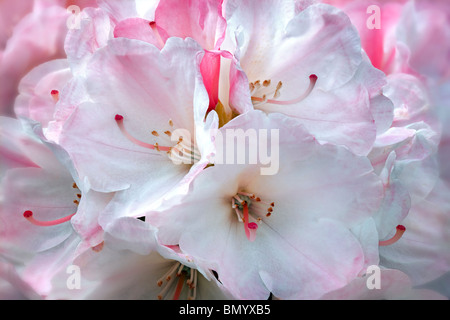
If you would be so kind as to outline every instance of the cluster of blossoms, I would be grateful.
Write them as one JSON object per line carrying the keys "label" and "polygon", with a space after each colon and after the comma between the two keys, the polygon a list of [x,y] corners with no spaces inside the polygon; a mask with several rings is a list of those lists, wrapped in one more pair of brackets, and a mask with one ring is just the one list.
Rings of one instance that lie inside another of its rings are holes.
{"label": "cluster of blossoms", "polygon": [[[450,297],[450,71],[450,5],[449,1],[399,0],[382,1],[296,0],[78,0],[0,1],[0,123],[0,298],[42,299],[438,299]],[[369,287],[370,270],[379,270],[379,287]]]}

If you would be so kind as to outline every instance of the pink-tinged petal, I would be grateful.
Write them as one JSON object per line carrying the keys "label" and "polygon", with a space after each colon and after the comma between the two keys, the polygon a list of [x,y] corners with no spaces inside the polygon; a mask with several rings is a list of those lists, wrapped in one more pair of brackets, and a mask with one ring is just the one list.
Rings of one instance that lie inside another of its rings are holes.
{"label": "pink-tinged petal", "polygon": [[1,143],[0,150],[5,156],[5,162],[2,158],[2,164],[5,168],[32,167],[40,167],[53,172],[56,175],[66,175],[67,168],[62,165],[46,145],[42,143],[37,136],[29,131],[26,131],[20,120],[7,117],[0,117],[0,121],[1,125],[0,134]]}
{"label": "pink-tinged petal", "polygon": [[68,30],[64,44],[64,48],[73,73],[81,72],[89,59],[95,51],[104,46],[105,46],[110,37],[111,29],[111,22],[109,17],[103,10],[96,8],[87,8],[80,13],[80,24],[79,28],[75,28]]}
{"label": "pink-tinged petal", "polygon": [[76,193],[72,187],[73,181],[70,176],[66,177],[55,175],[40,168],[21,168],[8,171],[2,181],[1,188],[2,195],[6,200],[3,204],[2,218],[4,225],[4,229],[2,233],[2,242],[11,243],[21,248],[37,252],[46,250],[58,245],[69,237],[74,232],[70,223],[63,223],[58,225],[46,227],[42,227],[34,225],[25,219],[23,215],[25,211],[31,210],[36,218],[43,221],[57,219],[75,213],[77,208],[73,201],[77,199]]}
{"label": "pink-tinged petal", "polygon": [[444,182],[439,181],[431,193],[422,201],[413,205],[408,215],[402,223],[407,228],[401,239],[392,245],[380,248],[381,262],[384,265],[401,270],[410,276],[414,285],[418,285],[426,283],[439,277],[448,271],[450,267],[450,254],[448,245],[449,233],[449,225],[450,221],[448,213],[450,209],[450,204],[448,196],[449,188]]}
{"label": "pink-tinged petal", "polygon": [[219,49],[225,34],[226,22],[222,14],[222,4],[223,0],[212,0],[202,1],[198,0],[192,1],[187,1],[165,0],[158,3],[155,14],[155,21],[158,26],[165,30],[168,35],[184,38],[190,37],[197,41],[204,49],[208,50]]}
{"label": "pink-tinged petal", "polygon": [[63,242],[59,245],[55,246],[44,252],[37,254],[31,261],[27,262],[23,268],[21,268],[21,278],[43,297],[47,297],[53,288],[52,283],[54,276],[60,272],[65,272],[67,276],[68,267],[74,259],[74,253],[80,244],[80,239],[74,232]]}
{"label": "pink-tinged petal", "polygon": [[412,75],[401,73],[397,73],[387,76],[388,83],[383,89],[383,94],[393,102],[394,106],[394,113],[393,126],[399,127],[411,124],[411,123],[423,121],[432,127],[436,132],[440,132],[439,122],[435,114],[435,110],[431,107],[432,103],[429,92],[425,86],[419,78]]}
{"label": "pink-tinged petal", "polygon": [[220,90],[224,93],[220,95],[221,100],[224,104],[229,106],[236,114],[242,114],[254,109],[254,108],[251,102],[251,96],[248,87],[249,81],[244,71],[235,57],[230,58],[232,59],[225,59],[224,68],[221,72],[225,74],[220,76],[223,78]]}
{"label": "pink-tinged petal", "polygon": [[123,217],[116,220],[108,226],[105,236],[105,241],[116,250],[129,250],[142,255],[149,255],[156,247],[155,229],[149,224],[135,218],[127,217]]}
{"label": "pink-tinged petal", "polygon": [[140,18],[131,18],[121,21],[115,26],[114,31],[114,38],[122,37],[130,39],[134,39],[144,41],[152,44],[156,46],[161,50],[164,45],[165,41],[162,40],[160,33],[160,31],[155,31],[156,26],[152,26],[152,22],[148,20]]}
{"label": "pink-tinged petal", "polygon": [[[236,39],[237,48],[235,54],[239,60],[239,66],[245,73],[250,85],[251,99],[255,108],[268,112],[280,112],[299,119],[314,134],[318,140],[346,146],[357,154],[366,155],[369,151],[378,131],[389,126],[389,113],[392,107],[387,100],[377,101],[378,93],[385,81],[383,73],[376,70],[368,63],[367,59],[363,60],[358,35],[344,13],[330,6],[322,5],[312,5],[297,14],[287,4],[283,6],[275,1],[249,2],[252,10],[243,13],[244,6],[238,6],[232,1],[227,4],[227,14],[230,37]],[[247,97],[238,93],[245,90],[245,80],[235,85],[236,95],[230,90],[230,106],[238,111],[247,109],[245,102],[232,99],[237,96]],[[273,23],[269,14],[280,19]],[[284,17],[277,17],[283,13]]]}
{"label": "pink-tinged petal", "polygon": [[379,239],[386,239],[395,227],[401,223],[408,214],[411,207],[411,198],[406,188],[397,180],[392,180],[385,189],[385,196],[378,212],[373,216],[376,223],[379,236]]}
{"label": "pink-tinged petal", "polygon": [[59,99],[60,93],[72,76],[67,59],[60,60],[53,60],[42,64],[35,68],[22,79],[19,85],[19,95],[16,99],[15,104],[15,112],[18,117],[25,117],[37,121],[45,128],[47,127],[49,122],[53,120],[53,115],[55,111],[55,106]]}
{"label": "pink-tinged petal", "polygon": [[221,54],[217,52],[205,51],[205,54],[200,65],[200,67],[205,87],[208,93],[209,99],[209,107],[207,111],[214,110],[217,105],[219,101],[219,86],[220,70]]}
{"label": "pink-tinged petal", "polygon": [[27,144],[23,142],[28,141],[28,136],[23,130],[19,120],[7,117],[0,117],[0,153],[2,161],[0,163],[0,177],[2,177],[8,169],[23,167],[39,167],[36,163],[26,156],[24,151],[27,149]]}
{"label": "pink-tinged petal", "polygon": [[43,298],[29,286],[21,277],[13,265],[2,261],[0,264],[0,300],[38,300]]}
{"label": "pink-tinged petal", "polygon": [[[272,159],[279,164],[279,171],[273,175],[260,175],[261,164],[216,163],[211,167],[206,168],[193,182],[191,191],[180,203],[159,212],[150,212],[145,218],[158,228],[158,240],[165,245],[179,245],[182,251],[198,259],[211,261],[217,268],[219,279],[239,299],[266,299],[271,291],[278,297],[292,299],[317,297],[330,290],[341,287],[358,274],[365,263],[364,251],[376,250],[377,242],[364,239],[364,250],[351,229],[362,223],[376,211],[383,195],[381,182],[374,173],[367,159],[356,156],[343,147],[318,144],[297,120],[278,114],[266,115],[260,111],[253,111],[235,118],[221,128],[222,133],[230,129],[276,129],[280,131],[279,159]],[[250,200],[247,214],[244,203],[240,220],[232,206],[232,198],[241,191],[256,195],[265,204],[258,205],[259,200]],[[248,142],[241,141],[237,149],[243,144],[249,146]],[[254,223],[259,223],[257,229],[252,227]]]}
{"label": "pink-tinged petal", "polygon": [[295,98],[299,92],[304,92],[308,86],[309,82],[308,78],[312,73],[318,76],[317,86],[325,90],[337,88],[351,79],[361,61],[361,55],[358,34],[344,13],[330,6],[319,4],[310,6],[296,15],[294,3],[274,0],[249,1],[244,4],[238,1],[228,1],[226,11],[229,35],[232,39],[236,38],[240,63],[250,81],[270,79],[276,85],[278,81],[282,81],[286,92],[284,100],[289,100]]}
{"label": "pink-tinged petal", "polygon": [[[348,15],[360,34],[362,47],[369,57],[373,65],[377,68],[385,72],[393,72],[396,70],[400,70],[406,66],[406,60],[396,62],[396,58],[399,54],[395,41],[395,31],[402,13],[403,5],[404,1],[378,1],[364,0],[362,1],[346,1],[337,3],[334,1],[322,1],[339,7]],[[378,11],[368,10],[376,6],[379,10],[379,16],[377,15]],[[375,25],[370,24],[375,22],[379,22],[379,27]]]}
{"label": "pink-tinged petal", "polygon": [[[86,75],[85,86],[92,101],[79,106],[66,123],[60,142],[69,151],[80,174],[82,180],[87,178],[95,191],[108,192],[128,189],[115,197],[110,208],[100,220],[102,226],[106,226],[115,215],[126,215],[138,209],[140,203],[151,205],[163,200],[165,194],[180,184],[188,184],[196,172],[208,163],[202,160],[192,167],[185,164],[176,165],[168,156],[166,148],[174,146],[179,139],[172,140],[172,134],[177,129],[188,131],[192,142],[196,143],[196,127],[200,133],[205,126],[217,124],[217,121],[205,122],[205,117],[208,106],[208,95],[203,85],[199,67],[203,51],[192,39],[170,38],[162,51],[145,42],[122,38],[110,40],[108,46],[96,53],[90,63]],[[200,151],[208,146],[201,144]],[[105,76],[109,79],[106,83]]]}
{"label": "pink-tinged petal", "polygon": [[0,67],[0,78],[9,80],[3,81],[0,87],[0,113],[5,114],[12,115],[12,110],[17,92],[17,87],[21,78],[34,67],[46,61],[64,57],[63,43],[65,35],[67,31],[66,22],[68,14],[63,7],[54,6],[34,11],[24,17],[14,28],[13,33],[7,44],[6,48],[3,52]]}
{"label": "pink-tinged petal", "polygon": [[[80,267],[81,281],[82,285],[79,290],[70,290],[67,286],[67,273],[61,271],[53,280],[53,289],[47,299],[54,299],[113,300],[120,299],[129,300],[142,299],[155,300],[161,298],[169,300],[173,299],[176,286],[180,277],[176,276],[178,261],[163,258],[156,250],[148,254],[138,254],[127,249],[119,250],[114,246],[105,241],[104,249],[99,252],[89,251],[74,260],[73,264]],[[226,292],[218,281],[206,279],[197,271],[196,292],[195,298],[199,300],[228,299]],[[187,299],[187,286],[183,286],[179,299]],[[166,277],[170,273],[172,282],[168,286],[168,292],[163,292],[168,282]],[[115,240],[114,244],[119,243]]]}
{"label": "pink-tinged petal", "polygon": [[104,231],[100,226],[98,220],[100,214],[105,208],[107,204],[111,201],[113,194],[105,193],[99,193],[92,190],[83,190],[76,213],[72,218],[71,221],[73,228],[76,232],[83,240],[89,248],[94,248],[103,241]]}
{"label": "pink-tinged petal", "polygon": [[391,269],[380,269],[379,272],[379,280],[380,288],[374,288],[370,289],[369,286],[374,281],[371,277],[375,277],[375,273],[368,273],[363,276],[356,279],[346,286],[342,288],[324,295],[321,299],[326,300],[445,300],[446,298],[438,293],[430,290],[413,288],[413,284],[407,275],[399,270]]}
{"label": "pink-tinged petal", "polygon": [[416,2],[408,2],[403,9],[402,15],[397,24],[398,25],[396,34],[398,42],[404,43],[409,49],[411,53],[408,62],[412,69],[425,76],[437,78],[448,77],[448,65],[450,34],[448,28],[442,28],[450,23],[450,7],[447,2],[437,1],[430,2],[422,1]]}
{"label": "pink-tinged petal", "polygon": [[364,260],[362,270],[361,268],[360,274],[362,274],[368,266],[380,263],[379,262],[379,239],[377,227],[374,218],[369,218],[360,224],[355,226],[350,229],[351,231],[359,242],[363,251]]}
{"label": "pink-tinged petal", "polygon": [[98,7],[100,8],[109,15],[112,21],[116,24],[119,22],[128,18],[141,18],[150,20],[154,19],[155,10],[157,5],[159,1],[155,0],[132,0],[128,1],[116,0],[97,0]]}
{"label": "pink-tinged petal", "polygon": [[15,1],[11,2],[3,1],[0,4],[0,42],[0,52],[3,51],[7,44],[8,40],[12,34],[14,26],[27,14],[32,11],[33,5],[33,1]]}

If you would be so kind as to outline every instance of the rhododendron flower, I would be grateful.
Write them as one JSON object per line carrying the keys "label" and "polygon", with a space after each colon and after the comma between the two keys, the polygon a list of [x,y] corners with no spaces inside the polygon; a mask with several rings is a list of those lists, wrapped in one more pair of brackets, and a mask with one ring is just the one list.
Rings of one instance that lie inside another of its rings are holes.
{"label": "rhododendron flower", "polygon": [[105,236],[105,244],[101,251],[97,252],[92,250],[86,252],[75,259],[73,263],[81,268],[83,286],[74,293],[65,286],[66,276],[63,272],[56,276],[53,281],[55,287],[50,298],[55,299],[143,299],[160,300],[227,299],[231,297],[223,286],[214,276],[211,270],[203,270],[188,256],[179,253],[179,249],[161,246],[156,243],[155,230],[148,224],[137,219],[125,217],[116,221]]}
{"label": "rhododendron flower", "polygon": [[358,154],[367,154],[375,138],[378,122],[377,113],[387,113],[391,107],[388,99],[378,98],[380,88],[384,83],[384,75],[376,70],[363,59],[358,34],[345,14],[333,7],[319,4],[310,6],[296,14],[294,2],[281,5],[279,1],[250,1],[243,4],[238,1],[228,1],[226,10],[228,43],[222,47],[234,52],[237,59],[236,65],[231,68],[237,75],[230,74],[230,82],[238,82],[242,88],[249,86],[250,90],[239,89],[236,84],[230,85],[229,105],[238,114],[254,108],[269,112],[280,112],[299,119],[319,140],[345,145]]}
{"label": "rhododendron flower", "polygon": [[[43,294],[49,290],[49,283],[52,273],[56,272],[60,266],[55,262],[70,259],[88,248],[93,247],[102,242],[102,231],[97,222],[97,211],[106,205],[111,197],[110,195],[97,193],[89,189],[77,176],[64,150],[41,137],[42,140],[24,130],[17,119],[1,117],[2,129],[1,136],[2,140],[10,140],[15,145],[1,151],[4,156],[11,159],[10,165],[5,172],[0,185],[0,195],[2,199],[0,215],[1,226],[0,233],[2,248],[2,255],[11,256],[18,249],[26,254],[26,264],[22,275],[39,294]],[[51,252],[56,265],[48,263],[42,264],[42,259],[48,259],[49,252]],[[41,277],[44,272],[49,277]]]}
{"label": "rhododendron flower", "polygon": [[65,9],[71,5],[75,5],[83,7],[96,5],[94,0],[76,0],[72,1],[58,0],[19,0],[17,1],[2,1],[0,5],[0,47],[0,76],[2,80],[2,86],[0,86],[0,114],[12,116],[13,112],[14,101],[17,94],[17,87],[20,79],[32,69],[40,64],[53,59],[65,57],[64,48],[64,41],[67,31],[67,21],[71,14]]}
{"label": "rhododendron flower", "polygon": [[280,129],[280,169],[277,175],[260,175],[259,165],[217,164],[204,170],[194,181],[192,189],[179,205],[158,213],[147,214],[147,219],[159,229],[158,236],[160,243],[167,245],[179,245],[182,252],[211,263],[221,282],[238,298],[253,299],[267,299],[270,292],[281,298],[317,298],[329,291],[341,287],[360,272],[364,265],[363,248],[349,229],[363,221],[377,209],[382,195],[382,185],[366,159],[356,156],[344,148],[331,145],[320,145],[297,121],[278,114],[265,115],[260,111],[253,111],[235,118],[221,129],[239,128],[256,130],[276,128]]}
{"label": "rhododendron flower", "polygon": [[82,179],[87,179],[92,189],[102,192],[109,192],[123,190],[115,199],[107,214],[111,216],[120,215],[128,215],[139,216],[140,205],[156,206],[175,189],[182,193],[188,184],[208,163],[206,156],[212,152],[209,129],[217,128],[217,118],[211,112],[205,120],[206,111],[208,107],[208,96],[203,85],[199,67],[203,50],[191,39],[170,38],[161,51],[151,45],[141,41],[119,38],[111,40],[106,47],[96,52],[88,65],[84,79],[89,101],[78,106],[64,126],[60,141],[61,145],[69,152]]}

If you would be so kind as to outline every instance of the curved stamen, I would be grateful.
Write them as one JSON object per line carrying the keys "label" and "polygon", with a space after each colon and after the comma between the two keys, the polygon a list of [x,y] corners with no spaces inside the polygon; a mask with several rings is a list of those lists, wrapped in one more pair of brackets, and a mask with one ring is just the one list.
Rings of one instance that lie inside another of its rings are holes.
{"label": "curved stamen", "polygon": [[283,105],[289,105],[297,103],[307,98],[314,88],[317,80],[317,75],[313,74],[309,76],[310,82],[309,86],[305,92],[300,96],[294,99],[286,101],[280,101],[273,99],[267,99],[266,96],[260,97],[251,97],[252,101],[263,102],[272,104]]}
{"label": "curved stamen", "polygon": [[404,233],[406,229],[403,225],[398,225],[396,228],[396,232],[394,236],[391,238],[387,240],[381,241],[379,241],[379,246],[387,246],[393,244],[399,240],[402,236]]}
{"label": "curved stamen", "polygon": [[194,276],[193,279],[189,284],[189,289],[190,287],[188,298],[186,299],[191,300],[195,300],[196,296],[197,286],[197,280],[198,274],[197,270],[195,270],[191,269],[191,275],[193,271]]}
{"label": "curved stamen", "polygon": [[156,145],[156,147],[152,144],[146,143],[139,140],[132,136],[125,128],[123,122],[123,116],[118,114],[115,117],[116,122],[119,128],[126,138],[135,144],[142,147],[154,150],[161,151],[169,151],[172,149],[169,147]]}
{"label": "curved stamen", "polygon": [[72,214],[65,217],[54,220],[48,221],[44,221],[36,220],[33,216],[33,212],[29,210],[28,210],[23,213],[24,217],[30,222],[35,225],[40,226],[52,226],[61,224],[70,220],[75,213]]}

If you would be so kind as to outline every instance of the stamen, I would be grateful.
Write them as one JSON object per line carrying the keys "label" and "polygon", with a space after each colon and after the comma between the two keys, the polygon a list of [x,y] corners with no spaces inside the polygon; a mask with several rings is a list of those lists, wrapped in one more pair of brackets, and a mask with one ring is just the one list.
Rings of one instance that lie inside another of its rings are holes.
{"label": "stamen", "polygon": [[155,21],[151,21],[150,23],[149,21],[149,25],[152,29],[154,33],[156,39],[161,49],[162,48],[163,48],[165,44],[165,43],[162,38],[159,32]]}
{"label": "stamen", "polygon": [[251,199],[255,199],[255,195],[251,193],[245,192],[238,192],[238,194],[242,194],[241,195],[249,197]]}
{"label": "stamen", "polygon": [[157,280],[157,285],[161,287],[164,281],[164,280],[169,281],[171,278],[171,276],[174,272],[181,264],[182,263],[177,262],[170,268],[168,272],[165,273],[162,277]]}
{"label": "stamen", "polygon": [[195,270],[191,269],[191,274],[194,273],[194,278],[191,284],[190,285],[190,289],[189,294],[187,298],[189,300],[195,300],[196,296],[197,286],[197,279],[198,275],[197,274],[197,270]]}
{"label": "stamen", "polygon": [[171,288],[172,284],[175,280],[175,277],[170,277],[168,281],[164,288],[161,290],[157,297],[159,299],[157,300],[162,300],[166,294],[169,289]]}
{"label": "stamen", "polygon": [[154,150],[161,151],[170,151],[171,149],[170,147],[155,145],[143,142],[137,139],[130,134],[125,128],[123,122],[123,116],[118,114],[115,117],[116,122],[119,127],[119,128],[126,138],[135,144],[142,147]]}
{"label": "stamen", "polygon": [[[307,98],[314,88],[317,80],[317,76],[313,74],[309,76],[310,82],[309,86],[305,92],[300,96],[294,99],[286,101],[280,101],[273,99],[266,99],[266,98],[265,94],[262,98],[260,97],[251,97],[252,101],[263,102],[272,104],[283,105],[289,105],[297,103]],[[274,98],[278,98],[276,97],[279,96],[279,89],[281,86],[281,82],[279,82],[277,86],[277,88],[274,95]]]}
{"label": "stamen", "polygon": [[172,299],[174,300],[178,300],[182,290],[184,283],[186,272],[182,272],[178,277],[179,277],[176,289],[174,295]]}
{"label": "stamen", "polygon": [[399,240],[402,236],[404,233],[406,229],[403,225],[398,225],[396,228],[396,232],[394,236],[391,238],[387,240],[381,241],[379,241],[379,246],[387,246],[393,244]]}
{"label": "stamen", "polygon": [[57,90],[51,90],[51,95],[55,103],[58,102],[59,98],[59,91]]}
{"label": "stamen", "polygon": [[61,224],[70,220],[75,213],[72,214],[65,217],[54,220],[48,221],[42,221],[36,220],[33,216],[33,212],[29,210],[28,210],[23,213],[24,217],[30,222],[35,225],[40,226],[52,226]]}

